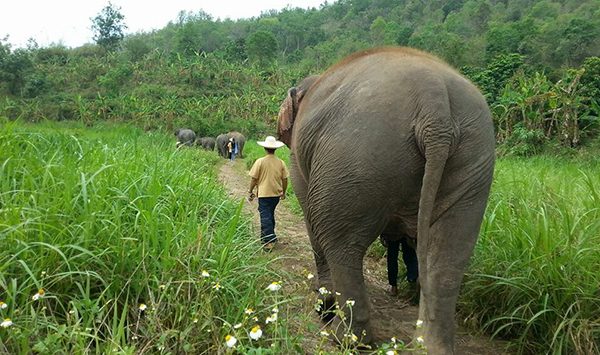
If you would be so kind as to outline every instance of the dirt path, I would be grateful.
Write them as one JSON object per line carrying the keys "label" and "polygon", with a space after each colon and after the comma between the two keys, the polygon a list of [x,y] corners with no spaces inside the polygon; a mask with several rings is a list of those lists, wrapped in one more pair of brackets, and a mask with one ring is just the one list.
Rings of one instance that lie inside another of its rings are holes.
{"label": "dirt path", "polygon": [[[291,306],[292,329],[303,335],[302,347],[307,354],[315,353],[319,351],[336,352],[336,347],[319,337],[320,322],[313,309],[315,296],[306,277],[308,272],[316,274],[311,248],[302,218],[291,212],[285,200],[276,208],[276,231],[280,242],[273,251],[273,256],[278,258],[275,264],[279,271],[285,271],[291,278],[286,281],[286,292],[293,296],[298,296],[298,302]],[[407,343],[410,342],[418,312],[418,306],[412,306],[406,297],[391,297],[386,293],[387,281],[385,259],[378,260],[366,256],[364,274],[371,302],[372,322],[377,341],[388,342],[393,336]],[[456,347],[456,354],[507,354],[504,343],[490,340],[481,336],[472,335],[460,327],[457,332]],[[249,181],[245,168],[245,162],[236,159],[235,163],[224,162],[220,168],[219,178],[234,199],[246,198]],[[244,211],[253,216],[255,230],[260,231],[259,220],[256,202],[244,204]]]}

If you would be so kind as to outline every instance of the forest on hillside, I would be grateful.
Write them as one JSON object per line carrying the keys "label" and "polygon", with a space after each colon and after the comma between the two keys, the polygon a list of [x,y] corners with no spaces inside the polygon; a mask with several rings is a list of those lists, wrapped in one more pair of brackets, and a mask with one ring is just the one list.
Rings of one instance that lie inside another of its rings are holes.
{"label": "forest on hillside", "polygon": [[41,48],[32,40],[27,48],[12,49],[6,39],[0,42],[0,114],[12,119],[39,120],[80,120],[89,125],[97,120],[131,121],[148,129],[191,127],[202,135],[213,135],[232,128],[244,131],[250,136],[272,130],[279,104],[286,90],[306,75],[318,73],[350,53],[375,46],[392,45],[410,46],[434,53],[457,68],[481,88],[493,111],[499,143],[505,143],[505,152],[523,155],[535,154],[548,144],[576,147],[596,139],[599,129],[600,95],[600,3],[595,0],[466,0],[433,1],[411,0],[340,0],[309,9],[291,8],[266,12],[255,18],[236,20],[216,20],[203,11],[183,12],[164,28],[146,33],[123,35],[127,19],[110,3],[96,19],[102,19],[93,44],[70,48],[57,44]]}

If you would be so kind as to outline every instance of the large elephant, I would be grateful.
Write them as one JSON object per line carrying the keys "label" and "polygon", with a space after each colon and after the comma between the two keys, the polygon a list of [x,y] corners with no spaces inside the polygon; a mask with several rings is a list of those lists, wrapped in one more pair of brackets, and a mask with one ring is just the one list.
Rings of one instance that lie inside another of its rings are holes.
{"label": "large elephant", "polygon": [[209,137],[201,137],[196,140],[196,144],[206,150],[210,150],[210,151],[214,150],[216,142],[215,138]]}
{"label": "large elephant", "polygon": [[[358,52],[330,68],[324,74],[307,78],[296,87],[290,89],[279,113],[278,137],[291,148],[291,179],[303,212],[316,263],[319,286],[337,294],[337,301],[346,315],[352,314],[351,331],[365,342],[372,342],[369,307],[363,276],[363,258],[369,246],[383,231],[392,231],[418,238],[417,252],[421,288],[418,325],[415,336],[433,354],[453,354],[454,348],[456,302],[465,269],[472,254],[486,206],[493,174],[495,155],[494,131],[489,109],[484,98],[474,85],[438,58],[411,48],[382,48]],[[339,330],[341,321],[337,316],[332,323]],[[351,314],[347,309],[350,299],[355,300]]]}
{"label": "large elephant", "polygon": [[226,134],[221,134],[216,137],[216,144],[218,155],[224,158],[227,158],[227,143],[229,139],[228,135]]}
{"label": "large elephant", "polygon": [[238,151],[237,155],[241,158],[243,158],[243,149],[245,144],[245,140],[246,140],[245,136],[240,133],[236,131],[231,131],[226,135],[230,138],[234,138],[234,139],[238,146]]}
{"label": "large elephant", "polygon": [[190,129],[177,129],[174,134],[177,138],[177,147],[181,146],[182,145],[189,146],[193,146],[194,142],[195,142],[196,136],[194,132]]}

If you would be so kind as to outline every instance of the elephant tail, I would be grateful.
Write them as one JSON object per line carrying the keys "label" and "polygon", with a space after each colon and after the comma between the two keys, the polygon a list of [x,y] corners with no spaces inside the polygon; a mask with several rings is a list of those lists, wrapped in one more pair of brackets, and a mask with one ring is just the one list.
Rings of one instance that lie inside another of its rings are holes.
{"label": "elephant tail", "polygon": [[433,210],[438,190],[440,185],[446,162],[448,158],[450,149],[450,145],[441,145],[432,150],[428,149],[425,155],[426,160],[419,203],[419,208],[417,226],[417,251],[419,258],[419,276],[422,288],[427,292],[428,288],[427,281],[428,265],[429,263],[427,259],[428,255],[430,239],[430,232],[432,221]]}

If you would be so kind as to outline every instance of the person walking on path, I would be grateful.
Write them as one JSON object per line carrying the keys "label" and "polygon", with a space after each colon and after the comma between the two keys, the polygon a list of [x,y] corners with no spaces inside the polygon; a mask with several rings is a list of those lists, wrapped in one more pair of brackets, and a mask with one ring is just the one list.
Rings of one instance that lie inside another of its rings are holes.
{"label": "person walking on path", "polygon": [[238,147],[237,143],[234,138],[229,138],[229,140],[227,144],[228,158],[229,156],[230,161],[234,161],[235,157],[238,152]]}
{"label": "person walking on path", "polygon": [[[258,141],[257,144],[265,148],[266,155],[256,160],[249,173],[251,179],[249,193],[249,198],[250,202],[255,196],[258,196],[258,210],[260,215],[261,229],[261,242],[263,243],[265,250],[270,251],[273,247],[277,239],[275,232],[275,209],[281,199],[285,199],[289,173],[284,162],[275,156],[275,150],[283,146],[284,143],[276,140],[273,136],[267,136],[264,141]],[[254,191],[255,187],[258,191],[255,195]]]}

